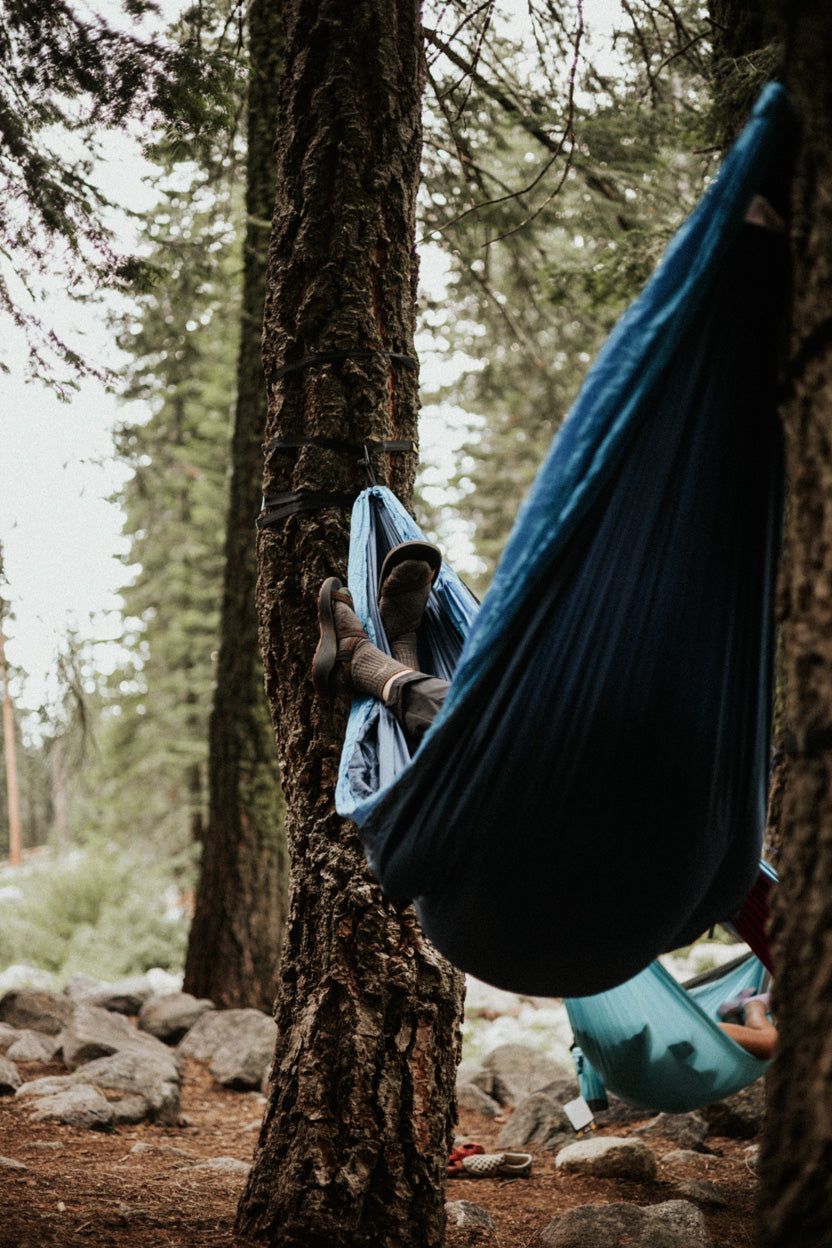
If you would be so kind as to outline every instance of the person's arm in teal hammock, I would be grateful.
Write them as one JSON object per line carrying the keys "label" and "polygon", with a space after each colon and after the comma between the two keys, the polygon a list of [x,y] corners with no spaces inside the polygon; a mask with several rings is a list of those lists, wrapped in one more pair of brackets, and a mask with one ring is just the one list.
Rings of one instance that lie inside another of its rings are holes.
{"label": "person's arm in teal hammock", "polygon": [[720,1009],[720,1015],[736,1010],[742,1013],[743,1023],[721,1022],[720,1026],[726,1034],[754,1057],[766,1061],[772,1058],[778,1037],[778,1030],[768,1015],[770,1001],[769,994],[763,994],[744,999],[726,1003]]}

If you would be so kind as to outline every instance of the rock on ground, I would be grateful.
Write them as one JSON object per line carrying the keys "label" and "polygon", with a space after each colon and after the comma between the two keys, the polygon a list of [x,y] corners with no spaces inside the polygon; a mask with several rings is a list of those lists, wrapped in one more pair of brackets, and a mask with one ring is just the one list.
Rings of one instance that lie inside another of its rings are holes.
{"label": "rock on ground", "polygon": [[124,1051],[136,1051],[167,1056],[169,1052],[164,1044],[153,1036],[139,1031],[124,1017],[92,1005],[82,1004],[76,1007],[61,1036],[64,1063],[72,1070],[100,1058]]}
{"label": "rock on ground", "polygon": [[112,1107],[100,1091],[90,1086],[81,1085],[68,1087],[64,1090],[55,1094],[42,1097],[36,1101],[36,1106],[30,1117],[32,1122],[59,1121],[78,1128],[105,1129],[111,1126],[113,1121]]}
{"label": "rock on ground", "polygon": [[483,1209],[472,1202],[464,1200],[459,1200],[446,1203],[445,1208],[449,1223],[457,1227],[475,1230],[496,1231],[496,1225],[490,1215]]}
{"label": "rock on ground", "polygon": [[630,1137],[605,1137],[578,1141],[563,1148],[557,1155],[557,1167],[567,1172],[603,1177],[624,1178],[634,1180],[653,1180],[657,1173],[657,1162],[654,1153],[643,1141]]}
{"label": "rock on ground", "polygon": [[60,1038],[26,1028],[15,1033],[15,1038],[6,1051],[6,1056],[10,1061],[19,1062],[47,1062],[53,1059],[61,1047]]}
{"label": "rock on ground", "polygon": [[62,994],[41,990],[21,989],[8,992],[0,999],[0,1021],[21,1030],[29,1029],[52,1035],[58,1035],[70,1020],[74,1007],[70,999]]}
{"label": "rock on ground", "polygon": [[274,1019],[255,1008],[208,1012],[202,1015],[180,1043],[177,1050],[181,1055],[199,1060],[210,1060],[209,1072],[224,1086],[241,1089],[260,1088],[273,1056],[277,1030]]}
{"label": "rock on ground", "polygon": [[699,1111],[677,1114],[669,1113],[661,1113],[647,1123],[635,1128],[633,1134],[642,1137],[656,1136],[672,1140],[683,1148],[695,1150],[701,1147],[709,1129],[707,1120]]}
{"label": "rock on ground", "polygon": [[141,1031],[147,1032],[167,1044],[176,1045],[182,1040],[203,1014],[215,1009],[213,1002],[207,999],[198,999],[188,993],[176,993],[164,995],[153,996],[145,1001],[138,1014],[138,1026]]}
{"label": "rock on ground", "polygon": [[643,1207],[622,1203],[585,1205],[568,1211],[558,1217],[540,1233],[540,1242],[547,1248],[615,1248],[625,1242],[629,1248],[712,1248],[702,1212],[689,1202],[677,1200],[651,1206]]}
{"label": "rock on ground", "polygon": [[498,1150],[522,1149],[525,1145],[533,1145],[550,1151],[574,1141],[575,1135],[573,1127],[563,1109],[557,1090],[557,1085],[552,1085],[552,1089],[545,1088],[526,1097],[520,1102],[509,1120],[501,1131],[496,1144]]}
{"label": "rock on ground", "polygon": [[50,1076],[23,1084],[16,1093],[18,1098],[25,1099],[38,1098],[61,1093],[71,1087],[86,1086],[121,1091],[144,1099],[149,1117],[163,1125],[176,1125],[178,1121],[182,1071],[174,1055],[160,1043],[161,1056],[142,1051],[126,1050],[85,1064],[68,1076]]}
{"label": "rock on ground", "polygon": [[491,1073],[494,1082],[492,1094],[503,1106],[515,1106],[528,1095],[552,1083],[564,1074],[559,1064],[541,1052],[518,1044],[506,1044],[495,1049],[484,1058],[482,1065]]}
{"label": "rock on ground", "polygon": [[64,990],[73,1002],[93,1005],[111,1012],[135,1017],[142,1005],[153,993],[153,987],[146,976],[134,976],[112,983],[106,982],[84,974],[78,973],[70,978]]}
{"label": "rock on ground", "polygon": [[0,1057],[0,1096],[13,1095],[21,1085],[23,1081],[16,1067],[12,1061],[5,1057]]}

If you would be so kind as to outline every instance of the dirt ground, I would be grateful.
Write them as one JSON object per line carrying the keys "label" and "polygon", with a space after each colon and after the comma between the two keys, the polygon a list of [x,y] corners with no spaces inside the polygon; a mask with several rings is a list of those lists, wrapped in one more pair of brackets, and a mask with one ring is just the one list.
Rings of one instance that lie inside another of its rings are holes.
{"label": "dirt ground", "polygon": [[[75,1129],[62,1124],[31,1124],[31,1105],[11,1097],[0,1098],[0,1248],[232,1248],[233,1220],[245,1177],[193,1170],[194,1162],[223,1157],[250,1162],[264,1102],[257,1094],[227,1091],[214,1082],[201,1063],[188,1062],[178,1128],[142,1124],[105,1132]],[[678,1185],[688,1179],[707,1180],[716,1185],[728,1203],[725,1209],[703,1207],[714,1248],[751,1248],[755,1183],[746,1141],[708,1137],[711,1155],[685,1167],[660,1164],[658,1180],[650,1184],[559,1175],[552,1154],[535,1153],[531,1178],[465,1178],[448,1180],[447,1201],[470,1200],[489,1212],[498,1227],[495,1233],[448,1228],[445,1248],[536,1248],[539,1232],[562,1210],[585,1203],[627,1201],[641,1205],[679,1198]],[[503,1123],[462,1110],[458,1132],[490,1149]],[[61,1071],[60,1066],[21,1066],[24,1079]],[[626,1134],[633,1126],[604,1128],[602,1134]],[[678,1146],[669,1141],[655,1146],[660,1155]],[[25,1164],[25,1170],[8,1167],[6,1158]]]}

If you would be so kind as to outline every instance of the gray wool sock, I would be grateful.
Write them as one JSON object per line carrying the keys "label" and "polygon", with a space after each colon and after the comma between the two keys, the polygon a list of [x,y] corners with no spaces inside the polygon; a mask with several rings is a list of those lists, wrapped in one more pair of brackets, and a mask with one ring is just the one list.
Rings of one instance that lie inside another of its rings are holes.
{"label": "gray wool sock", "polygon": [[381,700],[383,687],[391,677],[409,669],[405,664],[383,653],[368,640],[359,642],[354,651],[349,670],[350,683],[355,692]]}

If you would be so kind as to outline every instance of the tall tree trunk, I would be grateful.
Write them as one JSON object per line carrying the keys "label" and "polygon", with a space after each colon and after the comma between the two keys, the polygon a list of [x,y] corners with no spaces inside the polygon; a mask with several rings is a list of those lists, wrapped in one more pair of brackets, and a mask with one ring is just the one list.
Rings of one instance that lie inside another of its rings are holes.
{"label": "tall tree trunk", "polygon": [[752,104],[771,68],[771,53],[764,51],[767,39],[772,37],[768,0],[709,0],[708,9],[711,22],[713,51],[711,91],[714,129],[721,146],[727,149],[745,122]]}
{"label": "tall tree trunk", "polygon": [[3,718],[8,814],[9,820],[9,863],[13,868],[22,864],[22,833],[20,815],[18,777],[16,750],[14,710],[10,692],[7,664],[5,654],[5,638],[0,623],[0,683],[3,695]]}
{"label": "tall tree trunk", "polygon": [[773,926],[777,969],[776,1006],[780,1040],[769,1082],[769,1112],[761,1159],[761,1210],[759,1242],[764,1248],[826,1248],[832,1235],[832,1128],[829,1110],[832,1087],[832,741],[832,411],[832,336],[829,331],[829,310],[832,293],[832,107],[828,68],[832,62],[832,10],[823,0],[792,0],[782,8],[788,31],[788,83],[802,129],[793,200],[794,297],[789,397],[784,412],[790,486],[789,561],[784,574],[788,624],[786,653],[788,721],[797,742],[783,799],[781,877]]}
{"label": "tall tree trunk", "polygon": [[254,523],[260,505],[266,394],[261,355],[261,336],[268,256],[268,232],[275,191],[274,138],[277,126],[277,93],[283,53],[279,0],[254,0],[247,15],[250,62],[246,204],[247,224],[244,248],[243,299],[236,402],[217,679],[209,731],[209,812],[185,970],[185,989],[224,1007],[254,1006],[272,1012],[286,912],[287,857],[284,826],[284,805],[258,641]]}
{"label": "tall tree trunk", "polygon": [[66,805],[66,788],[65,784],[62,740],[56,737],[52,747],[52,764],[55,824],[58,843],[62,850],[69,848],[69,840]]}
{"label": "tall tree trunk", "polygon": [[[311,509],[294,512],[263,532],[260,548],[259,603],[268,692],[279,734],[291,862],[291,903],[277,1009],[278,1036],[269,1104],[238,1218],[239,1234],[283,1248],[425,1248],[441,1244],[444,1232],[444,1182],[451,1136],[458,1041],[458,977],[427,943],[410,910],[400,916],[384,903],[366,868],[354,830],[334,812],[333,795],[348,706],[346,697],[333,706],[316,698],[309,675],[317,635],[315,604],[324,577],[346,574],[350,501],[364,484],[356,462],[365,441],[417,436],[416,373],[384,352],[413,355],[416,273],[414,250],[415,203],[421,143],[420,109],[423,72],[419,0],[284,0],[285,62],[278,135],[278,197],[273,226],[263,353],[270,385],[269,437],[326,439],[323,443],[273,447],[267,457],[265,494],[298,492]],[[373,455],[376,475],[409,504],[415,467],[413,453]],[[274,371],[322,352],[354,353],[331,363],[315,361],[275,379]]]}
{"label": "tall tree trunk", "polygon": [[[766,79],[782,74],[780,37],[781,31],[770,0],[709,0],[708,9],[713,31],[713,50],[711,92],[714,130],[719,144],[726,150],[745,124],[752,104]],[[781,747],[789,734],[785,708],[785,673],[782,654],[783,639],[781,629],[776,672],[776,691],[772,737],[775,752],[770,781],[763,852],[766,859],[776,867],[780,855],[783,795],[788,782],[790,765],[789,756]],[[785,548],[782,558],[783,575],[788,556]]]}

